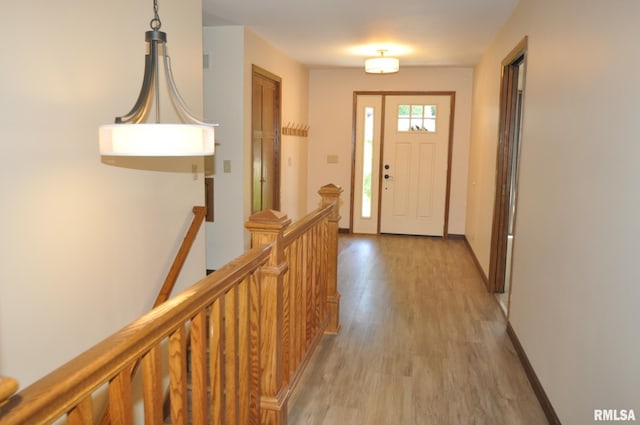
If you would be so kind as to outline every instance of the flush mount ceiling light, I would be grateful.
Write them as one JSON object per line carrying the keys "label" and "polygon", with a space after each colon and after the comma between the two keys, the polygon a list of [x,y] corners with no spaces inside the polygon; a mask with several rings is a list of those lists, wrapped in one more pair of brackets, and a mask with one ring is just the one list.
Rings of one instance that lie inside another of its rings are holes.
{"label": "flush mount ceiling light", "polygon": [[[157,0],[153,0],[154,17],[150,22],[151,31],[145,31],[145,40],[148,44],[148,51],[145,57],[145,66],[142,86],[137,100],[130,112],[123,116],[115,118],[115,124],[99,126],[99,145],[101,155],[126,156],[191,156],[212,155],[214,151],[214,125],[199,120],[190,112],[178,91],[174,80],[166,45],[167,37],[165,32],[160,31],[161,23],[158,12]],[[164,70],[169,96],[176,111],[185,124],[160,124],[159,81],[159,47],[163,60]],[[153,103],[155,103],[155,123],[144,123]]]}
{"label": "flush mount ceiling light", "polygon": [[399,68],[399,60],[396,58],[388,57],[384,56],[387,50],[378,50],[380,57],[370,58],[365,60],[365,73],[383,74],[392,73],[398,72]]}

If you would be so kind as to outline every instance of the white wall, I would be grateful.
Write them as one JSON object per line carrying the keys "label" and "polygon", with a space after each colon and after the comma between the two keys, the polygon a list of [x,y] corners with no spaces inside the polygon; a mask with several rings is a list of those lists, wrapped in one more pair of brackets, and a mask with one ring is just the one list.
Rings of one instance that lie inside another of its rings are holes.
{"label": "white wall", "polygon": [[[204,27],[204,51],[209,57],[209,68],[204,70],[204,83],[205,115],[208,119],[220,124],[216,131],[216,152],[214,156],[215,166],[207,169],[207,174],[214,177],[214,223],[206,222],[207,242],[207,269],[217,269],[245,251],[245,240],[244,223],[246,219],[244,199],[245,184],[244,107],[244,28],[240,26]],[[224,173],[223,168],[223,161],[230,161],[231,171]]]}
{"label": "white wall", "polygon": [[[144,35],[153,11],[150,3],[125,1],[91,2],[77,0],[24,2],[13,0],[3,2],[0,23],[3,62],[0,71],[0,375],[15,376],[24,387],[147,311],[162,283],[192,217],[191,207],[203,204],[202,171],[193,179],[191,163],[203,170],[202,159],[170,160],[102,160],[98,152],[97,127],[129,111],[137,96],[142,80],[145,47]],[[202,110],[201,5],[200,1],[164,2],[159,10],[168,36],[176,80],[184,98],[196,113]],[[177,286],[181,289],[205,275],[205,249],[203,236],[197,239]]]}
{"label": "white wall", "polygon": [[[363,69],[312,69],[310,76],[310,120],[308,188],[308,208],[312,209],[318,206],[316,189],[329,182],[340,185],[344,190],[342,197],[340,228],[349,228],[350,213],[353,113],[353,91],[456,91],[455,123],[453,145],[449,232],[453,234],[464,234],[467,175],[473,69],[467,68],[426,67],[401,68],[400,72],[392,75],[366,75]],[[327,164],[327,155],[338,155],[338,164]]]}
{"label": "white wall", "polygon": [[637,194],[640,171],[636,161],[640,155],[637,100],[640,96],[640,50],[636,42],[640,37],[640,3],[634,0],[607,2],[591,0],[521,0],[513,15],[476,67],[467,218],[467,236],[486,273],[488,268],[497,136],[500,62],[525,35],[529,35],[518,206],[516,226],[510,320],[563,425],[592,423],[595,409],[635,409],[636,415],[640,412],[638,385],[640,378],[640,342],[637,327],[640,322],[640,274],[637,264],[640,206]]}
{"label": "white wall", "polygon": [[[215,183],[216,221],[207,225],[207,266],[214,270],[244,251],[249,245],[248,233],[244,231],[244,224],[251,212],[251,106],[252,65],[256,65],[282,78],[281,90],[282,124],[289,122],[308,123],[308,69],[244,26],[205,27],[205,52],[209,53],[212,67],[205,71],[205,107],[207,114],[220,123],[217,138],[219,142],[214,173]],[[306,212],[307,139],[291,136],[281,136],[281,210],[294,220],[303,216]],[[223,173],[222,162],[225,158],[232,160],[232,173]]]}

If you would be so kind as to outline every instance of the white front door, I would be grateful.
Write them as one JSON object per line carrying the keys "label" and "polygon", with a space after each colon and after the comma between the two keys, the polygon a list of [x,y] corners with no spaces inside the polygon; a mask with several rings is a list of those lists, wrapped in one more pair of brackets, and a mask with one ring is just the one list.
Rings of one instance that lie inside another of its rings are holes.
{"label": "white front door", "polygon": [[380,221],[380,233],[444,236],[445,211],[451,99],[450,95],[435,95],[421,96],[411,95],[399,96],[386,96],[385,109],[383,149]]}

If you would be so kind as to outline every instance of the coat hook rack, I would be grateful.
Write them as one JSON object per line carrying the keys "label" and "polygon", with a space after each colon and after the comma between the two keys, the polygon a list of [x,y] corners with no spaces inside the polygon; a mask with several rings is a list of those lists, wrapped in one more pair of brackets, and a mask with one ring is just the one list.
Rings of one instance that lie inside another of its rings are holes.
{"label": "coat hook rack", "polygon": [[311,126],[303,124],[288,122],[287,125],[282,127],[282,134],[287,135],[303,137],[308,137],[308,133]]}

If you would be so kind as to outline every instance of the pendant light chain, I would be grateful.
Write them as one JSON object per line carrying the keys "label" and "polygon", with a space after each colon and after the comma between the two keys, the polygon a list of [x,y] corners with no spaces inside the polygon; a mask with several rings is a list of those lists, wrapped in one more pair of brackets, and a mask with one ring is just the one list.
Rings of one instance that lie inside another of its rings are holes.
{"label": "pendant light chain", "polygon": [[157,31],[161,28],[161,22],[158,11],[159,9],[157,0],[154,0],[153,6],[154,12],[154,17],[150,22],[150,26],[152,30]]}
{"label": "pendant light chain", "polygon": [[[159,85],[159,76],[156,67],[156,71],[154,77],[155,82],[154,85],[155,112],[155,122],[159,124],[161,120],[160,113],[160,108]],[[152,30],[156,32],[160,30],[161,26],[161,21],[159,16],[159,12],[158,1],[154,0],[153,2],[154,18],[150,22],[150,26]],[[162,43],[163,50],[163,54],[167,54],[164,50],[165,44]]]}

